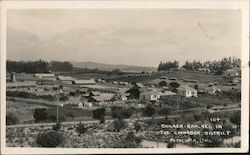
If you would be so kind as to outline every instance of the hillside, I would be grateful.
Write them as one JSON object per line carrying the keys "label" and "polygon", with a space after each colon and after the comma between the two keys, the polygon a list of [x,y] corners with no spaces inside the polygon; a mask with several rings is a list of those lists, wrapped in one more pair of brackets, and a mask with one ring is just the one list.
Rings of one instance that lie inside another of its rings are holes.
{"label": "hillside", "polygon": [[158,68],[150,67],[139,66],[123,65],[106,64],[104,63],[88,62],[77,62],[74,61],[70,63],[74,66],[72,67],[81,68],[85,68],[94,69],[96,68],[100,70],[110,71],[114,69],[119,69],[124,72],[140,72],[144,71],[149,72],[156,71],[157,69]]}

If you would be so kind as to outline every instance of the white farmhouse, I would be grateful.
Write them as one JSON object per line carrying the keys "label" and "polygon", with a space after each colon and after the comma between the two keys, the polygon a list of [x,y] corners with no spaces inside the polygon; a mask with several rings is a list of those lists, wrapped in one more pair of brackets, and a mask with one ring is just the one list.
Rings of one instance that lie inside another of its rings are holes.
{"label": "white farmhouse", "polygon": [[197,93],[199,92],[195,89],[189,86],[185,85],[186,86],[181,86],[178,88],[177,89],[177,94],[182,95],[188,98],[191,97],[198,97]]}

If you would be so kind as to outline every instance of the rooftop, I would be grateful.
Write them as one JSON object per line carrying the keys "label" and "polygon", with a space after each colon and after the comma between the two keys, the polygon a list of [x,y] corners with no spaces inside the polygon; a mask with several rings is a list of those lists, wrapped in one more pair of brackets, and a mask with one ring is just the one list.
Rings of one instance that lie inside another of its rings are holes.
{"label": "rooftop", "polygon": [[63,81],[73,81],[74,79],[70,76],[58,76],[57,79]]}

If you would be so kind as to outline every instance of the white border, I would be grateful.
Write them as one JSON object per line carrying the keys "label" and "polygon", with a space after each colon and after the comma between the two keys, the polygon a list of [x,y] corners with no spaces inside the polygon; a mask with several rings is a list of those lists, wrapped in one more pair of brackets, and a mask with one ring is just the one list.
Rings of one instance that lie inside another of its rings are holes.
{"label": "white border", "polygon": [[[178,0],[176,1],[1,1],[0,5],[1,17],[1,58],[0,64],[1,66],[1,95],[0,93],[1,101],[1,154],[39,154],[43,153],[50,154],[57,154],[61,153],[66,154],[75,154],[80,153],[89,154],[112,153],[196,153],[239,152],[248,152],[249,136],[248,137],[249,129],[249,68],[248,64],[249,60],[249,1],[239,0],[222,0],[218,1],[214,0],[204,0],[200,1],[196,0],[184,1]],[[234,9],[241,10],[242,14],[242,38],[241,36],[242,44],[241,58],[242,60],[242,94],[241,125],[242,123],[241,132],[242,133],[241,140],[241,148],[189,148],[171,149],[165,148],[143,149],[95,149],[73,148],[50,148],[52,149],[44,148],[11,148],[5,146],[5,122],[6,104],[5,100],[6,94],[6,63],[5,65],[6,57],[6,10],[11,9],[32,9],[63,9],[104,8],[106,9],[111,8],[161,8],[171,9],[169,8],[178,9]]]}

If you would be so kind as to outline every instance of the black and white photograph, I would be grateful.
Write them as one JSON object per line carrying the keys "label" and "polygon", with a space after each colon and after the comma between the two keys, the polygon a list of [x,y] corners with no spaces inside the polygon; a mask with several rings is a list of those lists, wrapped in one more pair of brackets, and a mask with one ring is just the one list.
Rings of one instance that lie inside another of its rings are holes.
{"label": "black and white photograph", "polygon": [[[125,150],[133,148],[146,152],[153,149],[165,152],[174,151],[202,149],[211,150],[216,149],[238,151],[248,149],[248,128],[249,84],[248,61],[249,63],[248,46],[244,42],[249,42],[249,38],[244,38],[245,28],[242,24],[245,17],[240,4],[233,9],[223,8],[168,8],[164,2],[162,7],[155,7],[157,3],[148,3],[144,7],[143,2],[137,1],[136,5],[141,7],[122,7],[123,3],[109,7],[101,7],[98,2],[74,8],[77,4],[72,3],[71,7],[47,7],[43,5],[36,7],[30,7],[31,2],[23,6],[15,5],[4,10],[4,24],[1,22],[1,46],[1,118],[2,132],[1,142],[5,149],[14,149],[18,155],[18,149],[43,149],[48,152],[51,148],[79,150],[94,149],[98,150],[109,149]],[[56,0],[55,4],[63,4]],[[93,7],[95,3],[99,7]],[[28,153],[39,153],[32,151]]]}

